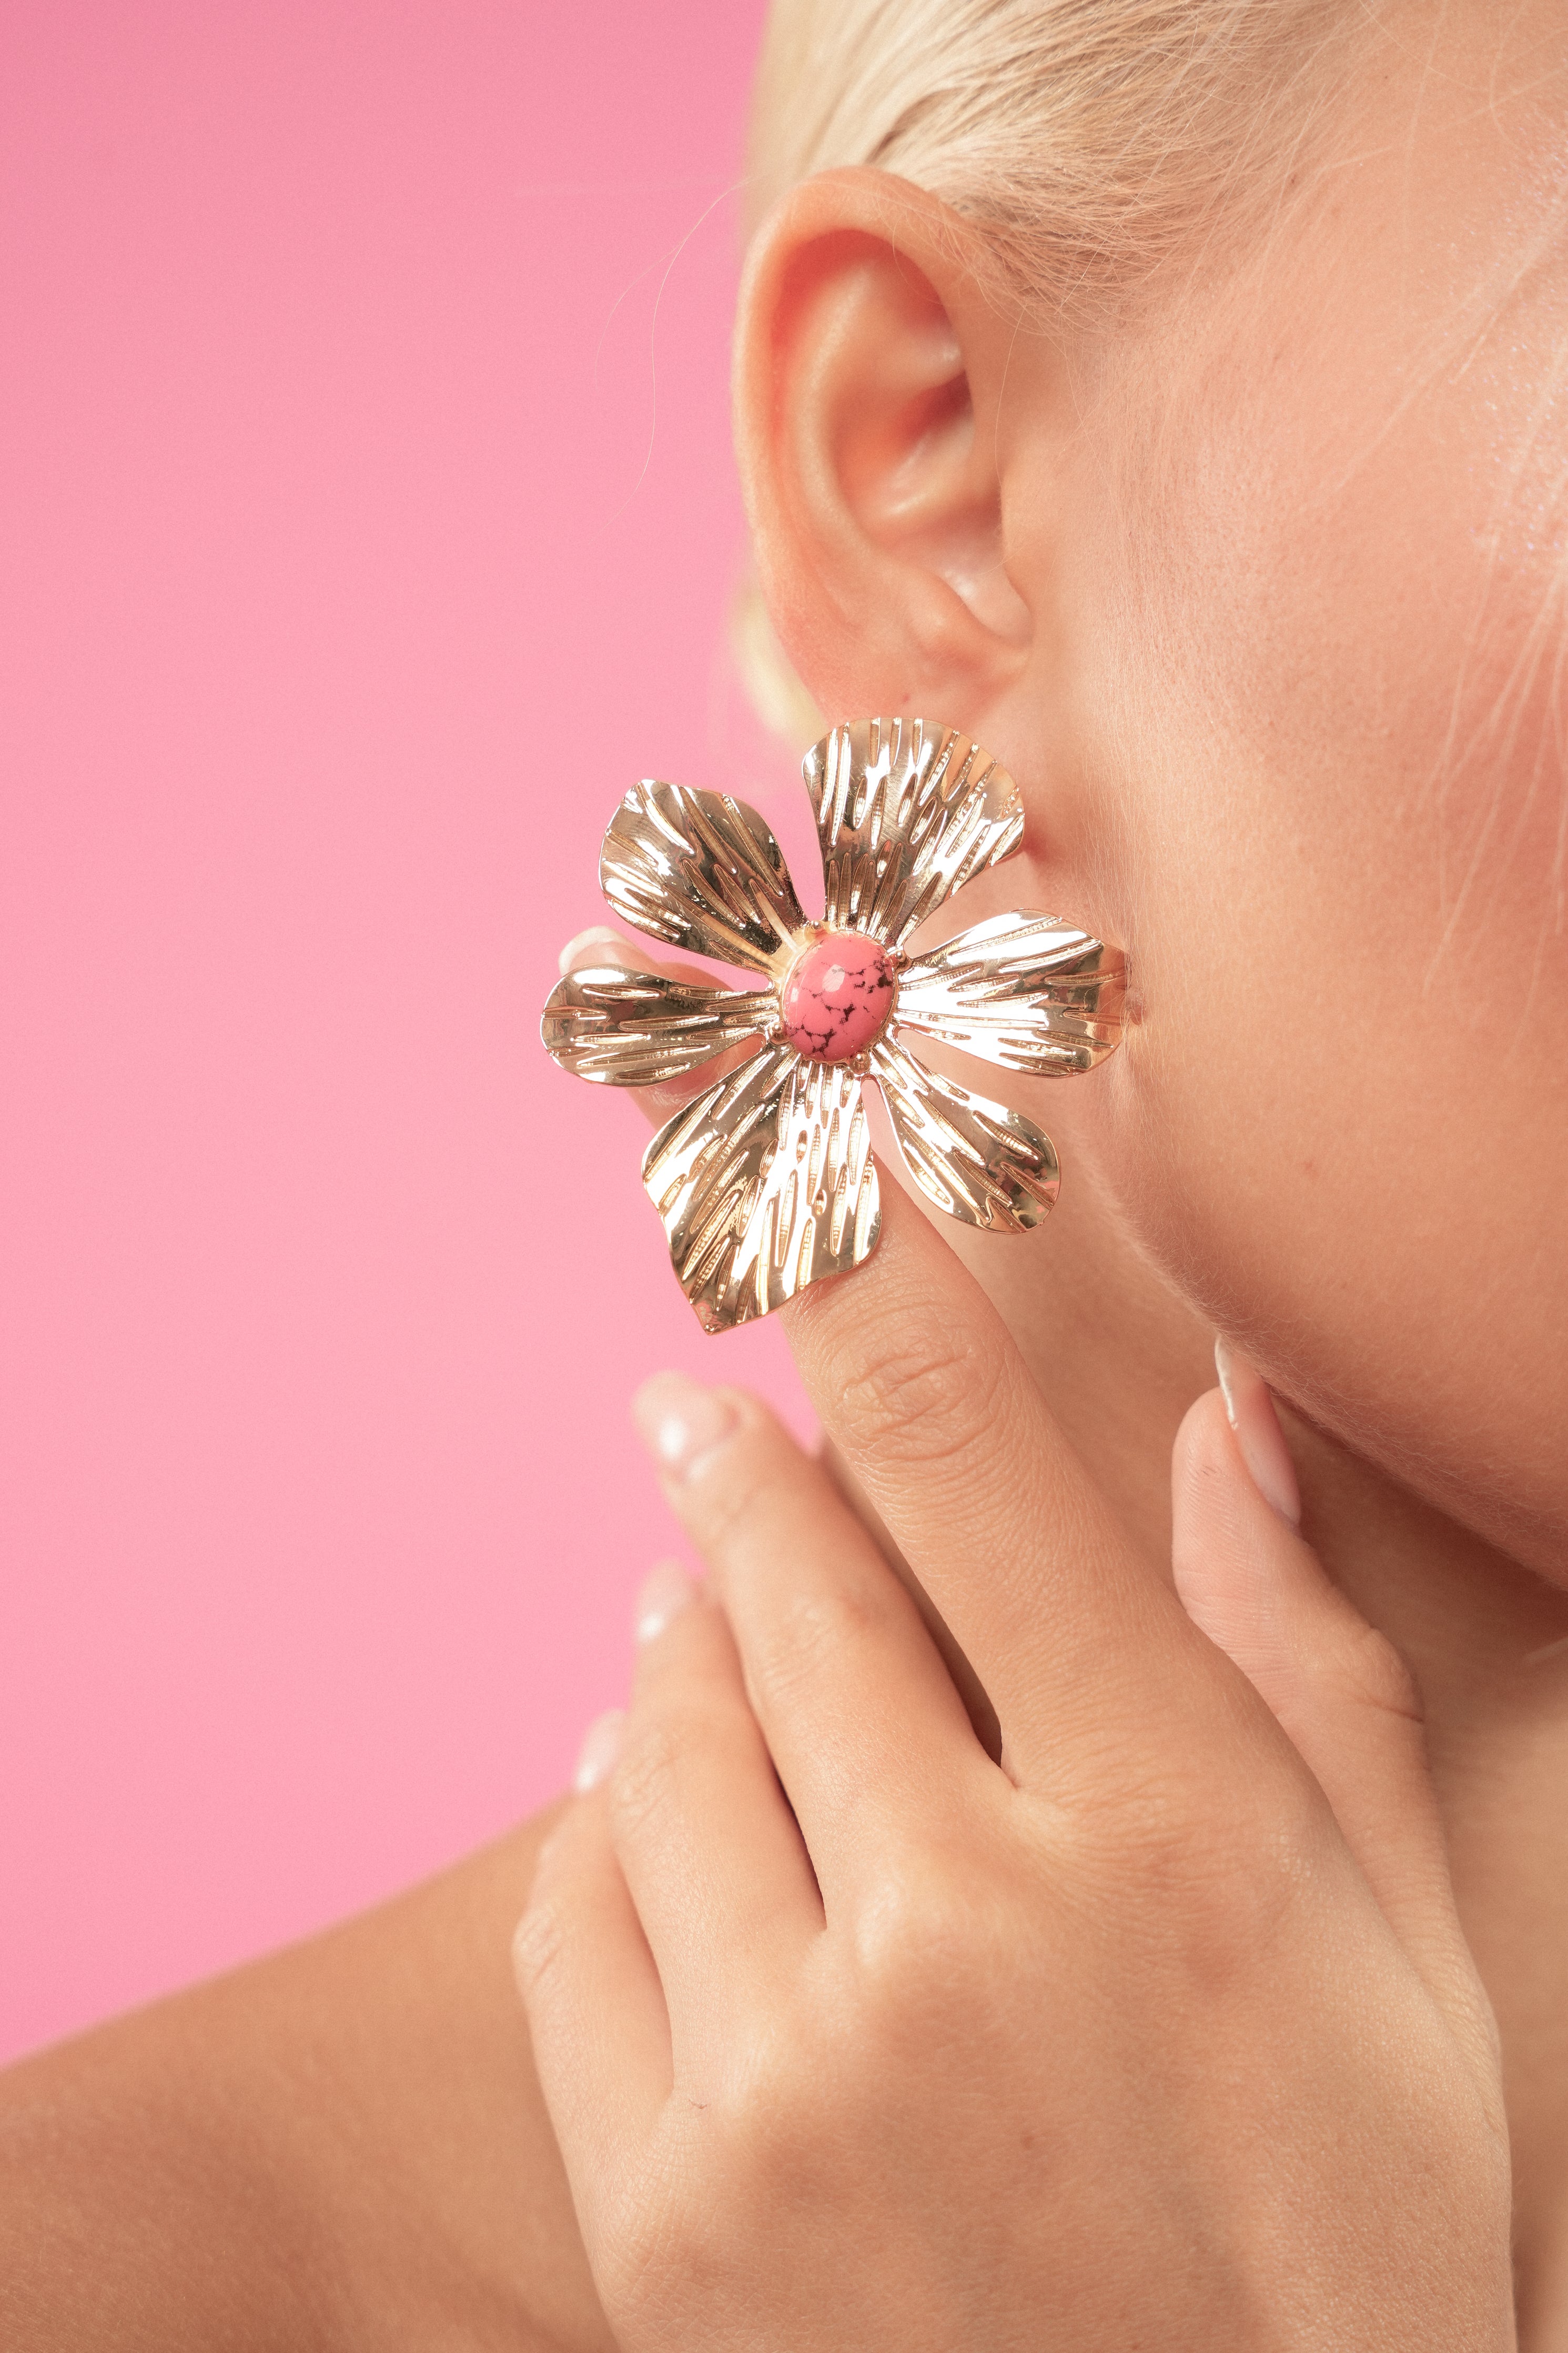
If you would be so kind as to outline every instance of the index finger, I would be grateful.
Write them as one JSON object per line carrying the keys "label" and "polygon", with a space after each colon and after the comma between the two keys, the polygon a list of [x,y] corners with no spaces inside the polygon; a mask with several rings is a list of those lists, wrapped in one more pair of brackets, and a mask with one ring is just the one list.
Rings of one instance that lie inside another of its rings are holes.
{"label": "index finger", "polygon": [[822,1422],[995,1703],[1009,1767],[1026,1782],[1061,1774],[1069,1752],[1145,1746],[1155,1723],[1168,1735],[1171,1710],[1210,1696],[1215,1658],[1171,1589],[1142,1559],[1050,1414],[1004,1324],[977,1283],[898,1185],[884,1187],[882,1240],[876,1254],[850,1277],[811,1285],[782,1311],[795,1362]]}
{"label": "index finger", "polygon": [[[1051,1417],[1010,1335],[983,1291],[897,1183],[883,1187],[881,1242],[852,1277],[812,1282],[781,1311],[800,1375],[826,1430],[996,1709],[1008,1767],[1025,1781],[1063,1773],[1148,1743],[1152,1731],[1168,1752],[1173,1710],[1209,1702],[1216,1679],[1216,1660],[1168,1586],[1139,1557],[1095,1483]],[[667,974],[673,969],[601,930],[572,943],[561,959],[568,971],[603,955]],[[647,1115],[661,1121],[723,1066],[634,1092]]]}

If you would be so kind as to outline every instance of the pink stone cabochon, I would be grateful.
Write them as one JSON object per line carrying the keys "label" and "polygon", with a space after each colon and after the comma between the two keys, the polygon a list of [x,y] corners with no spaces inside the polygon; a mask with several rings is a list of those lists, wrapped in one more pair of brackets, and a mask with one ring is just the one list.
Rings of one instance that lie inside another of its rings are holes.
{"label": "pink stone cabochon", "polygon": [[895,980],[892,964],[880,944],[860,933],[826,933],[799,956],[787,976],[781,1000],[784,1034],[800,1054],[829,1063],[850,1060],[871,1045],[884,1026],[893,1000]]}
{"label": "pink stone cabochon", "polygon": [[595,871],[603,826],[628,781],[655,773],[760,801],[804,883],[816,866],[799,782],[749,728],[721,650],[742,533],[728,452],[727,359],[743,104],[761,0],[614,0],[583,10],[525,0],[57,1],[7,11],[0,85],[4,334],[0,1099],[5,1101],[0,1527],[0,2047],[9,2052],[341,1915],[465,1851],[559,1788],[586,1720],[625,1693],[634,1587],[675,1535],[627,1430],[629,1391],[663,1363],[752,1382],[798,1412],[781,1336],[769,1325],[708,1342],[679,1293],[637,1172],[645,1133],[636,1110],[556,1071],[536,1035],[560,941],[604,915]]}

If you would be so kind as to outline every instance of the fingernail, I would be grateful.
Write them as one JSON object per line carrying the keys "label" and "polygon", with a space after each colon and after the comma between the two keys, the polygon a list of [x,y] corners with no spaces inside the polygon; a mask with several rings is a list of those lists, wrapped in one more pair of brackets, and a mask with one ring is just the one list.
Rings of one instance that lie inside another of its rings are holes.
{"label": "fingernail", "polygon": [[592,1723],[582,1745],[574,1778],[574,1789],[580,1794],[585,1794],[599,1786],[612,1770],[619,1751],[625,1718],[624,1711],[616,1709],[603,1714]]}
{"label": "fingernail", "polygon": [[1247,1470],[1263,1498],[1293,1527],[1300,1527],[1301,1509],[1298,1479],[1270,1390],[1253,1364],[1219,1337],[1215,1347],[1215,1366],[1228,1419]]}
{"label": "fingernail", "polygon": [[739,1425],[735,1409],[727,1400],[684,1375],[669,1371],[654,1377],[637,1392],[633,1402],[633,1417],[640,1437],[667,1475],[679,1481],[691,1478]]}
{"label": "fingernail", "polygon": [[657,1565],[643,1584],[637,1600],[635,1625],[636,1640],[642,1644],[653,1641],[696,1598],[695,1583],[679,1563],[666,1561]]}
{"label": "fingernail", "polygon": [[560,953],[558,964],[562,977],[567,976],[577,964],[584,962],[629,963],[632,952],[629,944],[613,928],[602,925],[586,928],[568,941]]}

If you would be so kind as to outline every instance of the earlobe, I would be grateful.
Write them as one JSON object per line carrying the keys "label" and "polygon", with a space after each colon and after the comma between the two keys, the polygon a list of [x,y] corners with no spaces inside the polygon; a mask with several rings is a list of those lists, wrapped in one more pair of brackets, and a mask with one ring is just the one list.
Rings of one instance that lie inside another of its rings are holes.
{"label": "earlobe", "polygon": [[970,725],[1014,682],[1028,655],[1031,617],[1003,562],[1002,491],[987,392],[994,377],[990,345],[1009,329],[984,297],[965,250],[973,232],[931,196],[883,173],[851,171],[824,174],[793,192],[759,233],[749,259],[736,336],[736,438],[761,583],[786,653],[824,711],[928,711]]}

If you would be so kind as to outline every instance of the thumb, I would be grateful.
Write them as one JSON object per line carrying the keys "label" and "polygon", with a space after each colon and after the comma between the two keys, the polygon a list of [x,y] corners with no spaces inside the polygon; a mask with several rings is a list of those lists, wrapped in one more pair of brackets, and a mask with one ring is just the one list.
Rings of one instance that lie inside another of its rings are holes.
{"label": "thumb", "polygon": [[1496,2073],[1496,2027],[1458,1921],[1441,1821],[1428,1767],[1420,1694],[1402,1656],[1331,1580],[1297,1526],[1300,1506],[1295,1476],[1270,1393],[1254,1366],[1221,1343],[1216,1354],[1225,1389],[1206,1393],[1190,1409],[1178,1433],[1173,1460],[1173,1569],[1178,1594],[1192,1619],[1254,1684],[1325,1794],[1338,1825],[1390,1926],[1475,2062]]}

